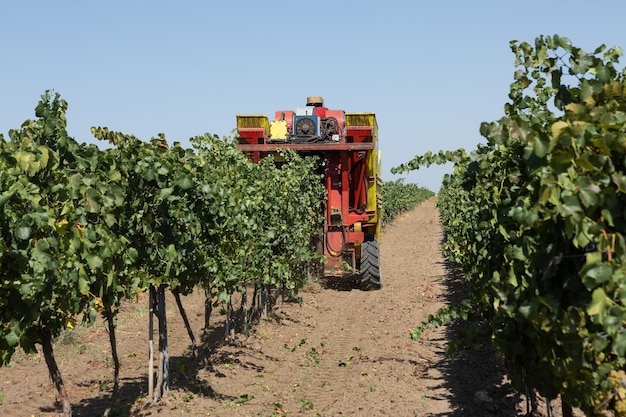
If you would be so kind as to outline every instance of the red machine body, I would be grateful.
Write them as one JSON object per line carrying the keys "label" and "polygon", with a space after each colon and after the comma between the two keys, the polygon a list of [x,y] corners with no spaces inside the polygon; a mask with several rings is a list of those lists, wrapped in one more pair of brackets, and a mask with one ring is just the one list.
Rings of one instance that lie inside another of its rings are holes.
{"label": "red machine body", "polygon": [[381,284],[378,257],[378,243],[380,235],[380,210],[379,187],[382,182],[379,177],[380,163],[377,145],[377,126],[374,113],[347,113],[341,110],[331,110],[324,106],[321,97],[308,97],[307,106],[294,111],[276,111],[274,121],[270,122],[265,115],[238,115],[238,148],[247,153],[250,159],[255,162],[273,153],[279,148],[289,148],[303,154],[313,154],[321,157],[327,198],[324,208],[325,218],[323,229],[323,253],[328,261],[324,271],[329,274],[342,270],[345,262],[349,262],[355,272],[359,270],[364,287],[380,288]]}

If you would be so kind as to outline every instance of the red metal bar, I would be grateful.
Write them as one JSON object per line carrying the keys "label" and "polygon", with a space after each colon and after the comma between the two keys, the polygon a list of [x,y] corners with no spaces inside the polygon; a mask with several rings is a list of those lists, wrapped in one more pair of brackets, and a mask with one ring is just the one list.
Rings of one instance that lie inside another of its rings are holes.
{"label": "red metal bar", "polygon": [[358,242],[360,242],[364,241],[365,237],[365,236],[364,232],[348,232],[348,237],[347,239],[351,248],[354,248],[354,242],[360,241]]}
{"label": "red metal bar", "polygon": [[339,268],[343,259],[343,253],[347,245],[343,217],[342,196],[341,153],[329,153],[326,160],[325,171],[326,187],[327,191],[325,233],[325,244],[324,251],[328,261],[326,268],[332,269]]}
{"label": "red metal bar", "polygon": [[349,154],[345,152],[340,154],[341,158],[340,166],[341,176],[341,213],[342,223],[346,225],[349,215],[349,211],[350,203],[349,205],[350,191],[350,181],[349,174],[350,170],[349,161]]}
{"label": "red metal bar", "polygon": [[364,209],[366,204],[367,180],[365,176],[366,170],[365,161],[360,159],[359,160],[358,153],[355,157],[354,168],[352,172],[352,181],[354,189],[353,194],[354,201],[352,203],[354,208],[360,209]]}
{"label": "red metal bar", "polygon": [[342,224],[343,217],[342,206],[341,169],[340,154],[332,154],[328,156],[325,168],[325,176],[327,180],[327,190],[328,194],[326,216],[328,225],[334,226]]}
{"label": "red metal bar", "polygon": [[372,142],[366,142],[362,143],[289,143],[279,144],[275,143],[243,144],[238,144],[237,148],[247,152],[250,151],[273,152],[277,150],[286,148],[301,151],[330,151],[334,152],[339,151],[364,151],[374,149],[375,144]]}
{"label": "red metal bar", "polygon": [[369,221],[370,216],[366,212],[362,213],[351,212],[348,217],[346,221],[347,225],[352,225],[356,223],[357,222],[365,222]]}

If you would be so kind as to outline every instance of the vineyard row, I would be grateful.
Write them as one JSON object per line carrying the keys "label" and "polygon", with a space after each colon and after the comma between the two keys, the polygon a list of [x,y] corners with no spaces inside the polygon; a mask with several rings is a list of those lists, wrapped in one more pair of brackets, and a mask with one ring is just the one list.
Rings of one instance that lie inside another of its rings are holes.
{"label": "vineyard row", "polygon": [[576,47],[566,38],[556,35],[538,37],[534,44],[514,41],[510,45],[515,55],[515,72],[504,117],[494,122],[484,123],[479,130],[486,141],[470,153],[463,150],[424,154],[397,168],[399,173],[435,163],[453,162],[453,172],[444,178],[439,204],[447,238],[444,249],[449,260],[465,274],[470,296],[465,302],[439,312],[412,333],[417,338],[425,328],[456,318],[472,319],[473,324],[469,335],[479,340],[482,334],[490,337],[504,356],[513,382],[522,392],[526,386],[551,399],[562,397],[565,415],[573,405],[591,415],[610,410],[626,416],[626,242],[626,72],[618,67],[621,49],[601,46],[590,54]]}

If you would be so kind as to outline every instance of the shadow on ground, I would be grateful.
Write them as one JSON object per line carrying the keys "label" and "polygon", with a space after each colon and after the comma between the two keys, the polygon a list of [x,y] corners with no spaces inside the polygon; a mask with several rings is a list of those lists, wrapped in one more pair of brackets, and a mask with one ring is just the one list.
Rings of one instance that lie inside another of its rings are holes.
{"label": "shadow on ground", "polygon": [[[437,414],[437,416],[456,417],[488,416],[511,417],[520,415],[519,404],[523,403],[522,395],[514,389],[506,377],[506,369],[491,341],[482,339],[482,344],[477,347],[468,347],[457,353],[453,353],[445,359],[439,362],[435,366],[442,375],[441,386],[447,389],[450,393],[449,400],[455,410],[451,413]],[[454,305],[465,299],[467,294],[464,278],[460,271],[452,267],[444,260],[446,272],[445,287],[446,301],[448,305]],[[457,320],[444,327],[444,335],[446,346],[452,341],[458,340],[460,334],[471,330],[467,322]]]}
{"label": "shadow on ground", "polygon": [[335,275],[325,276],[319,279],[320,284],[323,288],[338,291],[345,291],[360,290],[360,283],[358,275],[347,273],[340,275]]}

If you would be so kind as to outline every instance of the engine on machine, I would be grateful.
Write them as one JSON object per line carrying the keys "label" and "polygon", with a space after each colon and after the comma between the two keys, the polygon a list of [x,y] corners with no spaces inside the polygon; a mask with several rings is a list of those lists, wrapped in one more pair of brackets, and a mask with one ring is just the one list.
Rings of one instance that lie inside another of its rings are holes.
{"label": "engine on machine", "polygon": [[297,107],[296,111],[277,111],[275,114],[275,120],[270,123],[270,133],[269,138],[270,142],[297,143],[332,142],[339,142],[343,136],[345,123],[345,112],[341,110],[331,110],[324,106],[323,98],[319,96],[309,96],[305,107]]}

